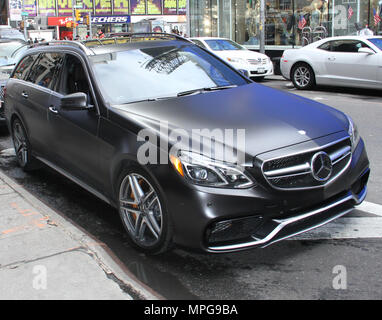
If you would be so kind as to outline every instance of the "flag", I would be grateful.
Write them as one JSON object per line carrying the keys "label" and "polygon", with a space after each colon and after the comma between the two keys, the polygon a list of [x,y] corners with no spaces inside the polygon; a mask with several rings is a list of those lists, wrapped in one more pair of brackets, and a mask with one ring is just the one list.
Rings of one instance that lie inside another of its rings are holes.
{"label": "flag", "polygon": [[348,7],[348,20],[350,20],[354,13],[354,12],[351,6],[349,4]]}
{"label": "flag", "polygon": [[374,18],[374,22],[375,26],[379,24],[378,23],[382,20],[381,19],[379,15],[376,11],[377,10],[373,9]]}
{"label": "flag", "polygon": [[298,28],[301,29],[303,29],[305,26],[307,22],[306,21],[305,17],[301,14],[298,24]]}

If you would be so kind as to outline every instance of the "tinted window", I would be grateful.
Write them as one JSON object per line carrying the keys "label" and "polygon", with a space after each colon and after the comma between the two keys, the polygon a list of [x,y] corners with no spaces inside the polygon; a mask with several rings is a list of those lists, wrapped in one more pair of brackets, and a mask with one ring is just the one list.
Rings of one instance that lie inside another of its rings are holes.
{"label": "tinted window", "polygon": [[180,46],[165,46],[140,49],[133,49],[94,56],[90,57],[103,94],[112,104],[122,104],[141,100],[170,97],[176,97],[179,92],[209,87],[233,85],[243,85],[247,83],[239,74],[197,46],[188,44]]}
{"label": "tinted window", "polygon": [[21,62],[18,65],[14,73],[13,78],[24,80],[25,80],[28,75],[31,68],[37,56],[38,55],[31,55],[23,58]]}
{"label": "tinted window", "polygon": [[34,65],[27,79],[27,81],[34,83],[47,88],[52,89],[54,85],[56,76],[59,68],[62,64],[64,55],[60,53],[42,53],[38,60]]}
{"label": "tinted window", "polygon": [[216,39],[214,40],[205,40],[205,41],[211,49],[216,51],[233,50],[245,50],[245,48],[244,48],[238,44],[230,40]]}
{"label": "tinted window", "polygon": [[368,47],[364,42],[356,40],[338,40],[336,41],[332,41],[331,44],[331,51],[336,52],[341,52],[354,53],[358,52],[359,48],[364,47]]}
{"label": "tinted window", "polygon": [[61,76],[60,83],[57,89],[57,91],[64,95],[80,92],[85,93],[88,97],[88,104],[93,104],[91,96],[90,88],[88,80],[86,74],[86,72],[80,60],[76,57],[72,55],[67,55],[65,59],[65,64]]}
{"label": "tinted window", "polygon": [[325,42],[325,43],[318,47],[318,48],[323,50],[330,51],[331,47],[331,42]]}
{"label": "tinted window", "polygon": [[382,38],[372,38],[367,40],[369,41],[379,48],[381,51],[382,49]]}

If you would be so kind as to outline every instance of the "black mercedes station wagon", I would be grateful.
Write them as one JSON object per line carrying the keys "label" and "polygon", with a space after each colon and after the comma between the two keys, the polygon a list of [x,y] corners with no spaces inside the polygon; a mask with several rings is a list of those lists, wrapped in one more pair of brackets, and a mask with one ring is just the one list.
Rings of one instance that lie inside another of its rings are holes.
{"label": "black mercedes station wagon", "polygon": [[56,41],[37,45],[26,50],[7,83],[4,94],[5,114],[8,127],[12,135],[18,163],[26,171],[39,168],[43,162],[117,209],[132,245],[147,253],[155,254],[163,252],[175,245],[212,253],[229,252],[265,246],[325,224],[349,212],[365,199],[369,174],[369,163],[364,144],[353,121],[342,112],[316,102],[254,83],[219,58],[184,38],[166,34],[127,34],[110,38],[80,42]]}

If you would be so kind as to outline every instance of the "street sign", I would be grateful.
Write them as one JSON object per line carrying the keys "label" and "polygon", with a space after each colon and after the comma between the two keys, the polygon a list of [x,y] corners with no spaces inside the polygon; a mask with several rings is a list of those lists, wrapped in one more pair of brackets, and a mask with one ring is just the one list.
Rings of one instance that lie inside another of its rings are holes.
{"label": "street sign", "polygon": [[28,17],[29,15],[29,13],[27,12],[21,12],[21,15],[24,16]]}

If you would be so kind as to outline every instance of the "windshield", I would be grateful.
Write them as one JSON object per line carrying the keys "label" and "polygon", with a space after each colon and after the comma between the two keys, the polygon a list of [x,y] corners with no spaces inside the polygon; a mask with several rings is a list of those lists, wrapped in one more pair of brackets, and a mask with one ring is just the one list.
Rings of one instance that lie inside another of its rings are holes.
{"label": "windshield", "polygon": [[382,50],[382,38],[369,38],[371,39],[367,39],[372,43],[377,47],[378,47],[379,50]]}
{"label": "windshield", "polygon": [[104,96],[113,104],[124,104],[144,100],[175,97],[182,92],[205,88],[225,86],[237,86],[247,84],[247,81],[236,72],[214,57],[196,46],[187,44],[180,46],[164,46],[141,49],[135,49],[98,55],[90,57],[97,78]]}
{"label": "windshield", "polygon": [[230,40],[220,39],[215,39],[213,40],[205,40],[205,41],[211,49],[215,51],[234,50],[246,50],[245,48],[234,42]]}
{"label": "windshield", "polygon": [[17,30],[15,29],[8,28],[6,29],[0,29],[0,37],[2,38],[17,39],[24,40],[25,42],[25,38],[23,34]]}
{"label": "windshield", "polygon": [[[26,50],[26,47],[24,43],[17,41],[13,41],[15,42],[0,42],[0,66],[9,64],[14,63],[15,63],[15,59],[23,50],[19,49],[24,46]],[[12,54],[15,53],[15,55]],[[14,52],[17,51],[19,52]]]}

